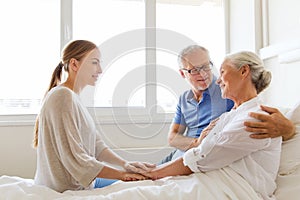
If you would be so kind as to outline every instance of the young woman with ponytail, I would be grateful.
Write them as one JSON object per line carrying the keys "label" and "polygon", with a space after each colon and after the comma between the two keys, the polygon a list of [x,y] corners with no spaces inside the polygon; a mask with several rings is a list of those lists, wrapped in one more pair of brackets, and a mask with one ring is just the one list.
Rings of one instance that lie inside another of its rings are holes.
{"label": "young woman with ponytail", "polygon": [[[101,139],[92,118],[80,99],[79,95],[83,88],[88,85],[94,86],[98,78],[102,72],[100,64],[100,52],[98,48],[94,43],[84,40],[76,40],[69,43],[62,52],[62,59],[54,70],[49,87],[44,98],[42,107],[36,121],[35,134],[33,144],[37,151],[37,166],[34,180],[36,184],[45,185],[59,192],[70,190],[80,190],[101,187],[108,185],[117,180],[130,181],[147,179],[141,174],[147,172],[156,166],[152,164],[139,162],[129,162],[123,159],[111,151],[104,143]],[[115,169],[102,163],[102,161],[123,167],[124,170]],[[63,70],[67,72],[68,76],[66,81],[61,82],[61,76]]]}

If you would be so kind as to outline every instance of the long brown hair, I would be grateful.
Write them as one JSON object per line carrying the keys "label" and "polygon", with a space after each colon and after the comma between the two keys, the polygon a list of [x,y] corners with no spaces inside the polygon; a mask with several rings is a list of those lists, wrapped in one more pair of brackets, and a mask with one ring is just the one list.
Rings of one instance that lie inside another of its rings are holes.
{"label": "long brown hair", "polygon": [[[86,55],[97,47],[95,44],[89,41],[85,40],[74,40],[67,44],[62,52],[62,58],[61,60],[53,72],[49,86],[46,92],[46,94],[53,88],[60,84],[61,82],[62,69],[64,68],[65,71],[68,72],[69,68],[68,69],[69,62],[71,58],[74,58],[79,61],[86,56]],[[39,116],[37,116],[35,123],[34,132],[33,147],[36,148],[38,144],[38,132],[39,120]]]}

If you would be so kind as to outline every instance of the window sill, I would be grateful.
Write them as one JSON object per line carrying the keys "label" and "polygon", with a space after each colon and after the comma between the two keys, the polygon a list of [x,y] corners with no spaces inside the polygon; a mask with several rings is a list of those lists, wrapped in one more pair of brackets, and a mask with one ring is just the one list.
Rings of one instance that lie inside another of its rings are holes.
{"label": "window sill", "polygon": [[[152,124],[169,123],[173,120],[174,113],[152,113],[145,110],[147,109],[137,109],[117,108],[113,109],[109,108],[89,108],[90,112],[94,118],[97,125],[102,124]],[[34,126],[35,121],[37,114],[19,114],[17,115],[0,115],[0,127],[6,127],[27,126]]]}

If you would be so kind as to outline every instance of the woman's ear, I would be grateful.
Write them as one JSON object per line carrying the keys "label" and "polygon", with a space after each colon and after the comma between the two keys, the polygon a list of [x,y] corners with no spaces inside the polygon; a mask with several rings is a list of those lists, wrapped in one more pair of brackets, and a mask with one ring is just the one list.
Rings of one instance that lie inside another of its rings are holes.
{"label": "woman's ear", "polygon": [[242,65],[241,72],[242,76],[247,77],[250,72],[250,66],[248,65],[244,65],[243,67]]}
{"label": "woman's ear", "polygon": [[69,68],[76,72],[77,72],[79,68],[79,64],[78,60],[74,59],[76,58],[71,58],[69,62]]}

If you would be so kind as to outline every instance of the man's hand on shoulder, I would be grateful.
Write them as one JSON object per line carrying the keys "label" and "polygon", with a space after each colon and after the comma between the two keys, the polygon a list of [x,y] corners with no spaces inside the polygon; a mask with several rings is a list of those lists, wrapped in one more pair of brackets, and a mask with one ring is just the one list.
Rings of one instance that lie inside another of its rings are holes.
{"label": "man's hand on shoulder", "polygon": [[249,115],[254,118],[260,120],[257,122],[249,121],[245,121],[244,124],[246,127],[246,131],[252,132],[254,133],[249,136],[257,139],[261,139],[270,137],[272,138],[282,136],[283,140],[287,140],[293,137],[295,133],[295,127],[293,123],[288,119],[277,109],[272,107],[264,106],[262,104],[261,109],[264,111],[268,112],[270,114],[254,113],[253,112],[249,113]]}

